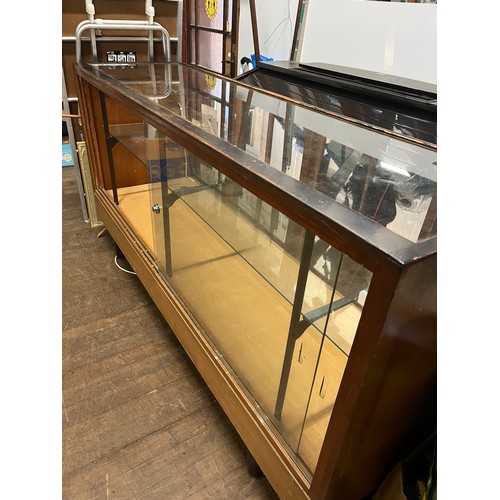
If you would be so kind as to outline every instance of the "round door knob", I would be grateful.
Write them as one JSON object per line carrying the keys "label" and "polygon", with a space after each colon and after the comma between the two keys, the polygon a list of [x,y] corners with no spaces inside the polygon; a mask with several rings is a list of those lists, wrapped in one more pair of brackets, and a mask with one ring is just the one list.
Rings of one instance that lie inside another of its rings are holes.
{"label": "round door knob", "polygon": [[160,205],[156,204],[155,203],[152,207],[152,211],[156,214],[159,214],[161,210],[161,209]]}

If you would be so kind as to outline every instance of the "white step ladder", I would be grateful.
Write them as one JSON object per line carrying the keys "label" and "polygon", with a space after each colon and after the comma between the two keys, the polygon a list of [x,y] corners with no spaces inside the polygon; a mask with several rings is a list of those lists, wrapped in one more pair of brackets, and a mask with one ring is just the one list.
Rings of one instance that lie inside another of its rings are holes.
{"label": "white step ladder", "polygon": [[92,0],[85,0],[86,10],[88,19],[78,24],[76,31],[76,61],[81,62],[81,48],[82,36],[84,32],[90,31],[90,38],[92,54],[92,63],[98,63],[98,41],[109,41],[117,38],[101,37],[96,37],[96,31],[107,30],[134,31],[147,31],[147,37],[140,37],[128,35],[124,37],[119,37],[120,41],[146,41],[148,44],[148,62],[154,62],[154,38],[155,32],[160,33],[162,44],[164,62],[170,62],[171,58],[170,37],[169,32],[160,24],[154,21],[155,10],[152,4],[152,0],[145,0],[145,10],[146,18],[143,20],[107,20],[95,17],[95,7]]}
{"label": "white step ladder", "polygon": [[[145,20],[113,20],[97,18],[94,4],[92,0],[85,0],[85,7],[88,19],[79,23],[76,29],[76,63],[82,62],[82,41],[82,37],[85,32],[90,31],[91,57],[91,63],[99,63],[98,50],[98,42],[108,41],[127,42],[147,42],[147,62],[154,62],[154,51],[155,33],[159,33],[161,37],[163,56],[163,62],[168,63],[171,59],[170,34],[163,26],[154,20],[155,10],[152,4],[152,0],[145,0]],[[66,118],[71,147],[75,161],[78,188],[81,200],[83,214],[85,222],[89,222],[89,214],[86,204],[86,196],[84,189],[71,119]],[[156,74],[154,68],[150,68],[151,80],[153,84],[153,93],[148,97],[160,99],[171,93],[171,66],[167,64],[164,69],[165,73],[163,81],[165,85],[161,93],[156,93]],[[147,36],[133,36],[129,34],[117,36],[96,36],[104,30],[127,32],[147,31]],[[69,107],[63,73],[63,113],[69,114]]]}

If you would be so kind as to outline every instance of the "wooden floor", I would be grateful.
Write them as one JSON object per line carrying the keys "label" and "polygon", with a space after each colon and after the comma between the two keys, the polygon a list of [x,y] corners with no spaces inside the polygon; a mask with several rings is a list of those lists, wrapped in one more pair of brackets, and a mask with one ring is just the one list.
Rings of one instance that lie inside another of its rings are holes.
{"label": "wooden floor", "polygon": [[83,220],[73,167],[64,167],[63,172],[62,221],[63,237],[62,260],[63,280],[62,285],[63,361],[62,386],[63,398],[63,462],[62,487],[64,499],[236,499],[278,499],[265,477],[255,478],[248,473],[245,447],[164,320],[136,277],[119,269],[115,264],[115,245],[107,233],[97,238],[102,228],[91,228]]}

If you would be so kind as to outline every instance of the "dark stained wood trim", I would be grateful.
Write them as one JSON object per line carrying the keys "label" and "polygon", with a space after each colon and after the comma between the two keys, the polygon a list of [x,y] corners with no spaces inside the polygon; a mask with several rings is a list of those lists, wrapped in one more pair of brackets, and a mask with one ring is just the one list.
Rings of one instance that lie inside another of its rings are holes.
{"label": "dark stained wood trim", "polygon": [[298,0],[296,19],[295,24],[293,38],[291,47],[290,60],[293,61],[295,60],[296,53],[298,49],[297,45],[299,41],[300,24],[301,24],[303,4],[304,4],[304,0]]}
{"label": "dark stained wood trim", "polygon": [[222,30],[214,28],[206,27],[192,24],[188,26],[190,30],[204,31],[219,34],[225,35],[229,35],[231,32],[226,30]]}
{"label": "dark stained wood trim", "polygon": [[[103,167],[99,153],[99,148],[93,147],[98,142],[97,137],[97,131],[100,128],[92,109],[96,109],[97,103],[92,104],[93,100],[92,95],[92,89],[95,93],[95,88],[91,86],[83,79],[78,76],[76,77],[77,85],[77,89],[82,122],[87,144],[87,153],[89,156],[89,165],[94,188],[104,187],[103,173]],[[100,125],[102,126],[102,121]]]}
{"label": "dark stained wood trim", "polygon": [[[407,456],[429,435],[436,430],[437,326],[436,265],[438,256],[434,255],[405,268],[400,276],[374,276],[368,297],[358,331],[377,330],[380,334],[356,336],[331,419],[311,486],[310,498],[363,498],[377,486],[385,475],[389,473],[395,457]],[[394,295],[386,296],[389,288],[394,289]],[[387,311],[383,315],[376,311]]]}
{"label": "dark stained wood trim", "polygon": [[250,11],[252,31],[254,48],[256,62],[260,61],[260,49],[258,31],[257,18],[255,0],[249,0]]}
{"label": "dark stained wood trim", "polygon": [[183,39],[182,48],[182,61],[178,61],[185,64],[191,63],[190,62],[189,58],[190,54],[190,40],[187,19],[189,19],[190,7],[190,2],[194,0],[183,0],[183,10],[182,17],[183,21],[182,26],[182,41]]}
{"label": "dark stained wood trim", "polygon": [[427,238],[434,234],[437,234],[437,191],[433,196],[423,225],[420,233],[418,238]]}
{"label": "dark stained wood trim", "polygon": [[[257,410],[252,398],[237,383],[235,374],[223,364],[217,351],[160,273],[154,260],[108,195],[101,189],[95,189],[96,208],[100,218],[120,248],[254,457],[281,498],[364,498],[380,483],[395,457],[406,445],[411,448],[410,435],[432,429],[435,410],[432,399],[436,372],[436,241],[415,245],[420,255],[406,253],[397,246],[405,241],[340,205],[318,192],[259,161],[232,145],[202,130],[180,116],[130,92],[111,78],[100,77],[78,64],[76,69],[83,103],[84,124],[91,161],[95,161],[93,172],[98,184],[104,181],[99,169],[107,167],[101,154],[102,135],[96,98],[99,89],[138,114],[189,151],[209,163],[259,197],[373,272],[372,281],[311,484],[292,460],[287,448],[272,432],[269,423]],[[367,234],[374,237],[371,243],[365,241]]]}
{"label": "dark stained wood trim", "polygon": [[234,62],[232,66],[232,73],[229,77],[236,77],[238,70],[238,66],[239,62],[237,59],[238,54],[239,36],[240,5],[240,0],[229,0],[234,5],[232,5],[231,42],[231,47],[232,55]]}

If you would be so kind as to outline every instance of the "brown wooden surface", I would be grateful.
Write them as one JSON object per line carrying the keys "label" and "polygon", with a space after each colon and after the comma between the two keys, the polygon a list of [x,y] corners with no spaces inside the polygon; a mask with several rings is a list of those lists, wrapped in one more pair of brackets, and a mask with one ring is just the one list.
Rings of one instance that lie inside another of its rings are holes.
{"label": "brown wooden surface", "polygon": [[[201,130],[174,117],[169,121],[149,109],[143,111],[151,122],[211,164],[217,164],[220,169],[268,202],[337,247],[374,272],[374,276],[331,419],[310,492],[311,498],[362,498],[376,487],[393,465],[395,458],[416,434],[431,426],[435,410],[432,399],[435,388],[435,312],[436,298],[435,255],[405,267],[401,262],[389,259],[382,249],[376,248],[312,207],[283,192],[282,186],[259,175],[242,156],[220,148]],[[135,237],[133,230],[120,215],[116,207],[105,193],[97,191],[96,198],[101,217],[135,269],[141,281],[176,334],[197,368],[245,442],[252,444],[255,457],[268,474],[268,478],[283,498],[296,498],[307,486],[299,471],[286,461],[286,452],[257,414],[246,396],[235,383],[232,374],[224,369],[213,350],[180,302],[159,276],[153,263]],[[137,111],[143,109],[140,100],[123,98],[115,89],[105,86],[107,91]],[[94,81],[90,73],[84,76]]]}
{"label": "brown wooden surface", "polygon": [[[432,256],[405,269],[397,285],[394,298],[386,297],[381,301],[390,301],[390,305],[380,304],[380,310],[387,310],[387,317],[366,314],[362,318],[360,324],[365,321],[373,321],[373,330],[378,331],[377,321],[384,320],[377,336],[359,336],[355,339],[351,356],[338,397],[339,404],[334,410],[330,427],[325,438],[325,444],[311,489],[311,495],[315,498],[360,498],[374,489],[390,470],[399,457],[407,455],[436,429],[437,329],[436,256]],[[368,296],[365,310],[369,312],[368,302],[376,293]],[[376,356],[370,357],[369,352],[377,352]],[[372,286],[378,287],[380,283],[372,282]]]}
{"label": "brown wooden surface", "polygon": [[97,236],[102,228],[90,228],[82,219],[74,167],[65,167],[62,174],[63,290],[62,328],[63,452],[62,488],[63,498],[84,500],[108,498],[174,499],[227,498],[278,499],[265,478],[255,479],[248,474],[244,445],[169,327],[136,276],[121,271],[114,263],[115,247],[109,235]]}
{"label": "brown wooden surface", "polygon": [[[99,97],[97,89],[78,77],[77,83],[79,102],[79,106],[82,117],[82,125],[85,132],[85,139],[93,187],[95,189],[104,187],[103,172],[103,166],[101,162],[102,155],[99,145],[99,137],[103,137],[102,124],[102,118],[99,106]],[[106,159],[105,167],[109,172],[109,167]],[[98,129],[101,133],[97,134]]]}
{"label": "brown wooden surface", "polygon": [[297,10],[294,27],[294,32],[291,47],[290,57],[290,61],[295,61],[297,57],[297,53],[299,44],[299,39],[302,29],[301,20],[302,16],[302,12],[304,0],[298,0]]}
{"label": "brown wooden surface", "polygon": [[252,31],[253,43],[254,47],[254,51],[256,62],[260,61],[260,48],[258,32],[257,17],[256,9],[255,0],[249,0],[250,12]]}
{"label": "brown wooden surface", "polygon": [[[95,187],[104,187],[110,190],[112,186],[106,144],[106,139],[103,122],[101,114],[101,104],[98,91],[93,87],[84,87],[88,90],[88,94],[91,100],[91,106],[86,107],[86,114],[88,119],[92,118],[88,125],[93,137],[97,142],[99,146],[96,153],[99,157],[99,164],[103,166],[99,170],[102,177],[102,184],[99,184]],[[115,175],[117,187],[129,186],[144,183],[148,181],[148,173],[145,165],[131,150],[126,148],[122,143],[118,142],[112,147],[113,161],[115,168]],[[109,99],[105,99],[107,116],[109,126],[122,123],[133,123],[139,126],[143,126],[143,123],[139,115],[129,110],[115,101]]]}
{"label": "brown wooden surface", "polygon": [[319,169],[322,159],[324,155],[326,140],[324,137],[320,137],[316,134],[305,128],[304,133],[304,154],[300,176],[300,180],[305,184],[314,188],[316,187]]}

